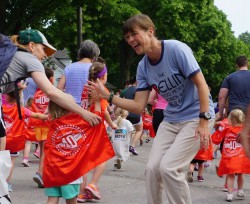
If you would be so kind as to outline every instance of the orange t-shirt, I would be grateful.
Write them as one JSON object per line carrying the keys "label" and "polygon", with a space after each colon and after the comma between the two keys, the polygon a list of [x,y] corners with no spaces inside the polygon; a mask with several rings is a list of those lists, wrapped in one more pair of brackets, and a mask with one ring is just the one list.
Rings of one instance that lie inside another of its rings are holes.
{"label": "orange t-shirt", "polygon": [[91,127],[88,122],[84,121],[79,115],[73,114],[69,114],[58,119],[52,120],[47,140],[45,143],[44,151],[45,155],[44,163],[43,180],[45,187],[52,187],[65,185],[77,179],[100,164],[115,156],[115,154],[106,132],[104,125],[101,123],[95,127]]}

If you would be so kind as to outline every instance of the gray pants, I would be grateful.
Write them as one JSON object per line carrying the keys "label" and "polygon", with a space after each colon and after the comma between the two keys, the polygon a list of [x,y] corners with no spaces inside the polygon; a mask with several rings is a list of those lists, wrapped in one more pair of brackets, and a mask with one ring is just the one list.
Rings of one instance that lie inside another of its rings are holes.
{"label": "gray pants", "polygon": [[[200,137],[195,141],[195,131],[199,123],[199,119],[196,119],[188,121],[179,123],[169,123],[163,121],[160,125],[155,138],[149,155],[149,159],[146,168],[146,184],[147,204],[162,204],[162,190],[164,186],[165,191],[169,204],[190,204],[192,203],[188,184],[185,177],[185,173],[183,170],[190,162],[194,157],[198,151],[200,147]],[[209,120],[209,127],[212,129],[215,120]]]}

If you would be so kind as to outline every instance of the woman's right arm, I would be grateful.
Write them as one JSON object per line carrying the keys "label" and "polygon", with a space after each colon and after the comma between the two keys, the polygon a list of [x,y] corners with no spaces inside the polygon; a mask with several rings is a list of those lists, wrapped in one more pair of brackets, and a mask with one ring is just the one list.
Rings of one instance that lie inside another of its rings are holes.
{"label": "woman's right arm", "polygon": [[[146,90],[144,91],[140,91],[136,92],[135,97],[133,100],[129,99],[121,98],[117,96],[114,95],[111,103],[117,106],[130,112],[132,112],[137,114],[141,114],[146,106],[148,99],[150,90]],[[92,90],[96,90],[101,98],[108,100],[110,99],[111,94],[105,91],[104,86],[99,82],[101,81],[97,80],[97,83],[94,83],[89,81],[89,85],[85,85],[86,88],[91,91]]]}
{"label": "woman's right arm", "polygon": [[78,114],[85,120],[90,123],[91,126],[94,126],[100,123],[101,119],[102,118],[84,109],[78,105],[70,95],[66,94],[60,90],[53,86],[44,73],[34,71],[36,72],[31,72],[31,76],[37,85],[49,98],[60,106],[73,112]]}

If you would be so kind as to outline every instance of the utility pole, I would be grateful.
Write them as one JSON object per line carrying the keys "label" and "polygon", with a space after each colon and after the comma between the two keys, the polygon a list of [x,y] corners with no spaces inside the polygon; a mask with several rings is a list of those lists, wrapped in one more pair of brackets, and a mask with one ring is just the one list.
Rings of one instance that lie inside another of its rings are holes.
{"label": "utility pole", "polygon": [[82,7],[80,6],[78,6],[77,11],[77,46],[79,50],[82,40]]}

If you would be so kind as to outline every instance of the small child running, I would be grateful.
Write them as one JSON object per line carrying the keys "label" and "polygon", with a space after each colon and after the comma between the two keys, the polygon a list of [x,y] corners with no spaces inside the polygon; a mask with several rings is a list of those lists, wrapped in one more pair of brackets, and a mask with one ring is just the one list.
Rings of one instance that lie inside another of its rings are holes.
{"label": "small child running", "polygon": [[132,135],[134,128],[131,122],[125,118],[128,116],[128,111],[125,110],[118,107],[115,111],[116,120],[113,122],[116,123],[118,128],[117,129],[112,131],[112,138],[113,144],[112,142],[116,155],[116,157],[113,170],[116,171],[117,169],[121,169],[121,163],[122,161],[126,161],[128,160],[130,156],[129,147],[130,143],[130,139]]}

